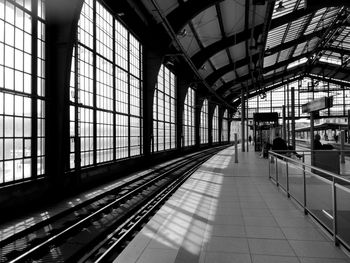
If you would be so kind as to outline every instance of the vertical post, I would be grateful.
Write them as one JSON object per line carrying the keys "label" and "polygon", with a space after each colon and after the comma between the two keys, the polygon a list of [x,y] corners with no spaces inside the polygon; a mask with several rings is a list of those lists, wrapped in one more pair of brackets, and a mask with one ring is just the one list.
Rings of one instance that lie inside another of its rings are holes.
{"label": "vertical post", "polygon": [[249,135],[249,111],[248,96],[248,91],[246,97],[247,99],[245,103],[246,109],[246,130],[247,128],[246,133],[246,151],[249,152],[249,139],[248,141]]}
{"label": "vertical post", "polygon": [[288,162],[286,159],[286,182],[287,186],[286,184],[287,193],[287,197],[290,198],[289,187],[289,171],[288,166]]}
{"label": "vertical post", "polygon": [[314,149],[314,112],[310,112],[310,141],[311,151],[315,150]]}
{"label": "vertical post", "polygon": [[341,163],[344,164],[345,162],[344,146],[345,142],[345,132],[343,129],[340,133],[340,146],[341,154],[340,152],[341,156]]}
{"label": "vertical post", "polygon": [[339,244],[337,237],[338,230],[337,219],[337,205],[336,190],[335,181],[335,177],[333,177],[332,185],[332,189],[333,213],[333,232],[334,242],[337,247]]}
{"label": "vertical post", "polygon": [[295,151],[296,144],[295,141],[295,92],[294,87],[291,87],[291,121],[292,129],[291,133],[292,137],[292,146]]}
{"label": "vertical post", "polygon": [[276,157],[276,163],[275,161],[276,165],[275,164],[276,168],[275,166],[276,175],[276,185],[279,186],[278,171],[278,160]]}
{"label": "vertical post", "polygon": [[290,144],[290,104],[289,87],[289,82],[287,85],[287,114],[286,114],[288,118],[287,119],[287,129],[286,140],[287,144]]}
{"label": "vertical post", "polygon": [[238,150],[237,143],[238,145],[237,133],[234,134],[235,146],[235,163],[238,163]]}
{"label": "vertical post", "polygon": [[245,101],[243,89],[241,91],[241,148],[242,152],[245,152],[245,127],[244,123],[245,119]]}
{"label": "vertical post", "polygon": [[284,104],[282,107],[282,134],[283,132],[282,138],[286,141],[287,136],[286,135],[286,107]]}
{"label": "vertical post", "polygon": [[314,112],[310,112],[310,141],[311,157],[311,165],[315,164],[314,163]]}
{"label": "vertical post", "polygon": [[[307,215],[308,213],[306,208],[307,204],[306,189],[306,180],[305,165],[303,165],[303,185],[304,199],[304,214]],[[305,163],[305,155],[303,155],[303,164]]]}
{"label": "vertical post", "polygon": [[348,121],[347,126],[348,134],[347,132],[348,136],[348,142],[350,145],[350,110],[348,110]]}

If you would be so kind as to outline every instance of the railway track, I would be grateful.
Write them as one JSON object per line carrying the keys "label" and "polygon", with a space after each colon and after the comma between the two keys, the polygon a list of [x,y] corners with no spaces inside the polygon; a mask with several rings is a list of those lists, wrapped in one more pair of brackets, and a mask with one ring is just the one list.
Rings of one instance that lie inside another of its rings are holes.
{"label": "railway track", "polygon": [[111,261],[125,244],[159,208],[162,203],[188,178],[197,167],[219,151],[226,147],[221,146],[206,150],[196,154],[189,155],[182,159],[133,179],[119,186],[41,222],[27,229],[5,239],[0,242],[0,262],[106,262]]}

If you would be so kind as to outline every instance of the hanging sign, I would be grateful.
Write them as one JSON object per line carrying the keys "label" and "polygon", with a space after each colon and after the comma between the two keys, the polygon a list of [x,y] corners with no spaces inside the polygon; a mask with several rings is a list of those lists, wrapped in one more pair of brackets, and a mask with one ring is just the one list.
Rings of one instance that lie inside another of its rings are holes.
{"label": "hanging sign", "polygon": [[307,113],[321,110],[327,108],[329,108],[333,106],[333,97],[323,97],[318,99],[317,99],[303,105],[302,106],[302,113]]}

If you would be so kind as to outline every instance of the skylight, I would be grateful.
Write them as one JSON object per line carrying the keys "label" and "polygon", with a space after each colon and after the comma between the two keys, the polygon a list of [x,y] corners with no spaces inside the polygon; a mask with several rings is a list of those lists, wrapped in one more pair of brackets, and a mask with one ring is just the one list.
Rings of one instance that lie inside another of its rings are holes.
{"label": "skylight", "polygon": [[287,69],[288,69],[298,66],[307,62],[308,60],[309,59],[305,57],[303,58],[302,58],[294,62],[289,64],[287,67]]}

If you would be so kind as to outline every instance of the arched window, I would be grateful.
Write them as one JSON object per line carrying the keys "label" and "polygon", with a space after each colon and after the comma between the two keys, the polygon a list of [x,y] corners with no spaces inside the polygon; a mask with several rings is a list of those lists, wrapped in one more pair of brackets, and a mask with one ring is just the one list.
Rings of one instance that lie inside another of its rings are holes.
{"label": "arched window", "polygon": [[85,0],[80,17],[78,31],[78,41],[75,46],[72,65],[70,101],[71,141],[70,169],[75,167],[74,160],[80,156],[82,167],[143,154],[142,153],[142,73],[142,47],[138,40],[97,0]]}
{"label": "arched window", "polygon": [[190,88],[188,88],[188,89],[184,104],[183,121],[183,132],[184,146],[191,146],[195,144],[195,93],[194,89]]}
{"label": "arched window", "polygon": [[218,110],[219,112],[218,106],[216,106],[214,112],[212,120],[212,142],[215,143],[219,142],[219,117]]}
{"label": "arched window", "polygon": [[223,116],[222,123],[222,134],[221,132],[222,141],[224,142],[228,141],[228,113],[227,109],[226,109]]}
{"label": "arched window", "polygon": [[0,184],[7,183],[38,176],[45,174],[45,52],[45,6],[43,0],[27,1],[1,0],[0,5]]}
{"label": "arched window", "polygon": [[208,101],[209,100],[205,99],[202,106],[200,117],[200,132],[201,144],[205,144],[208,143]]}
{"label": "arched window", "polygon": [[169,69],[162,65],[159,72],[155,91],[154,95],[153,112],[153,143],[152,150],[153,152],[162,151],[170,149],[174,149],[176,146],[176,130],[175,115],[176,111],[175,107],[176,103],[175,90],[175,83],[176,79],[175,76]]}

